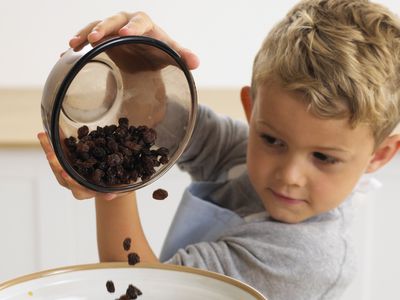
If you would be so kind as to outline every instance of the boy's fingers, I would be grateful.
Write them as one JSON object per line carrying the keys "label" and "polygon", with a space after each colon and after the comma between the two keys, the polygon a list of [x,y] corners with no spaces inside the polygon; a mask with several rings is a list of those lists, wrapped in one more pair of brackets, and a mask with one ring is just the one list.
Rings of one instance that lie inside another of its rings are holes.
{"label": "boy's fingers", "polygon": [[63,179],[66,183],[68,189],[70,189],[74,197],[79,200],[83,200],[87,199],[92,198],[95,196],[95,192],[84,187],[74,180],[64,171],[60,173]]}
{"label": "boy's fingers", "polygon": [[62,176],[62,172],[64,172],[59,164],[57,159],[54,154],[50,153],[49,155],[46,155],[48,161],[54,175],[55,175],[56,179],[59,183],[61,185],[64,187],[68,188],[68,185],[64,178]]}
{"label": "boy's fingers", "polygon": [[129,13],[125,12],[121,12],[101,21],[98,20],[90,23],[76,34],[69,42],[70,47],[77,51],[83,48],[88,42],[94,44],[98,42],[103,38],[110,35],[118,35],[122,36],[133,35],[146,35],[162,41],[166,43],[181,55],[190,70],[196,69],[199,65],[199,59],[193,52],[180,46],[177,42],[170,38],[162,29],[158,27],[146,13],[142,12]]}
{"label": "boy's fingers", "polygon": [[81,200],[95,197],[95,192],[88,189],[82,186],[70,177],[64,170],[60,164],[50,144],[47,135],[42,132],[37,135],[41,145],[45,153],[50,166],[59,184],[68,189],[70,189],[76,199]]}
{"label": "boy's fingers", "polygon": [[122,27],[128,23],[130,17],[129,13],[121,12],[117,14],[105,19],[105,20],[98,22],[87,34],[87,40],[91,43],[95,43],[102,39],[103,37],[111,35],[117,35],[121,27]]}
{"label": "boy's fingers", "polygon": [[84,189],[71,188],[71,191],[75,199],[76,198],[78,200],[84,200],[92,198],[95,196],[95,193],[90,191],[91,192],[89,192]]}
{"label": "boy's fingers", "polygon": [[97,20],[90,23],[78,32],[75,36],[70,39],[69,44],[71,48],[76,49],[74,50],[80,49],[88,42],[87,37],[88,35],[93,29],[97,24],[101,22],[100,20]]}
{"label": "boy's fingers", "polygon": [[53,152],[52,146],[51,146],[48,138],[45,132],[39,132],[37,136],[42,147],[46,155],[49,153]]}
{"label": "boy's fingers", "polygon": [[147,14],[146,14],[142,12],[138,12],[133,14],[131,18],[127,20],[126,24],[121,28],[117,31],[121,35],[143,35],[150,32],[154,29],[154,24]]}
{"label": "boy's fingers", "polygon": [[180,54],[190,70],[194,70],[195,69],[199,66],[200,62],[200,61],[196,54],[195,54],[191,51],[188,49],[183,48],[180,50]]}
{"label": "boy's fingers", "polygon": [[55,175],[56,179],[59,183],[61,185],[68,188],[68,184],[64,178],[62,176],[62,172],[64,172],[49,142],[47,135],[43,132],[42,132],[38,134],[38,138],[43,149],[45,153],[47,159],[54,175]]}

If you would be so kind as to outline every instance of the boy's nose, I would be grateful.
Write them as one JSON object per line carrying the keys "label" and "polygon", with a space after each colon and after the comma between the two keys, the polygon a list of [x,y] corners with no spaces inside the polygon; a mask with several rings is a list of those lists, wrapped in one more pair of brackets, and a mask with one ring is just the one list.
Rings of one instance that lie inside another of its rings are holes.
{"label": "boy's nose", "polygon": [[284,161],[276,168],[275,173],[275,179],[289,186],[296,186],[301,187],[305,186],[306,182],[305,169],[300,162],[293,158],[289,158]]}

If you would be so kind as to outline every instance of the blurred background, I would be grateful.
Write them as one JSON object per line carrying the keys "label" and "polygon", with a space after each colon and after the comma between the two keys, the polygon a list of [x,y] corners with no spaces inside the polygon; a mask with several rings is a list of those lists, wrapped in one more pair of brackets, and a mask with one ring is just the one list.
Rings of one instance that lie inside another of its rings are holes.
{"label": "blurred background", "polygon": [[[239,91],[242,86],[250,83],[252,61],[262,41],[270,29],[297,2],[292,0],[272,1],[261,0],[245,1],[209,0],[195,1],[161,0],[113,1],[35,0],[0,1],[0,124],[0,189],[2,196],[0,203],[0,282],[37,271],[64,266],[97,262],[94,210],[93,200],[77,201],[56,182],[36,139],[36,133],[42,130],[40,107],[42,88],[51,69],[58,59],[60,54],[68,48],[68,40],[81,28],[92,21],[104,18],[120,11],[145,11],[167,32],[182,45],[197,53],[201,62],[200,66],[193,74],[198,90],[199,102],[212,106],[217,112],[244,120],[239,100]],[[359,275],[342,299],[398,299],[396,286],[400,273],[400,243],[396,233],[400,225],[398,214],[400,210],[399,192],[396,185],[399,181],[400,159],[398,154],[393,163],[374,175],[384,184],[380,189],[359,199],[357,216],[354,230],[359,248]],[[156,252],[160,250],[163,240],[184,188],[189,182],[188,176],[174,167],[163,177],[151,185],[138,191],[139,204],[145,230]],[[169,191],[170,196],[164,201],[152,201],[151,192],[158,187]],[[378,0],[395,12],[400,14],[400,8],[397,0]]]}

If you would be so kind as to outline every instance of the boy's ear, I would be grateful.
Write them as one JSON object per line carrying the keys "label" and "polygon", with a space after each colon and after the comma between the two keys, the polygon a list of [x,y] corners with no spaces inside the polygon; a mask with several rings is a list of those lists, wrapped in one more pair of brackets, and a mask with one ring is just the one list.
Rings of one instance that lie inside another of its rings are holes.
{"label": "boy's ear", "polygon": [[250,121],[253,103],[253,100],[251,96],[251,90],[250,86],[245,86],[243,87],[242,87],[240,95],[243,108],[248,122]]}
{"label": "boy's ear", "polygon": [[381,143],[375,151],[370,161],[366,171],[368,173],[373,172],[377,170],[391,160],[400,148],[400,134],[396,134],[388,137]]}

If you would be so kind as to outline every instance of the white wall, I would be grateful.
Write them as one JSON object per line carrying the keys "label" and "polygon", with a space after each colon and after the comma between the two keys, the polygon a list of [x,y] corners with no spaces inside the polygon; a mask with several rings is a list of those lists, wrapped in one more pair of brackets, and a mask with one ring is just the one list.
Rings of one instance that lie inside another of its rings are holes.
{"label": "white wall", "polygon": [[[285,13],[297,1],[291,0],[270,1],[266,0],[235,1],[225,0],[200,0],[196,1],[162,0],[107,0],[93,1],[71,0],[1,0],[0,5],[0,36],[1,40],[0,55],[0,86],[42,86],[51,68],[57,60],[60,53],[66,49],[68,40],[82,27],[91,21],[104,18],[119,11],[145,11],[175,39],[198,54],[201,60],[201,67],[193,73],[198,86],[236,87],[249,82],[252,60],[266,33]],[[400,13],[399,0],[379,0],[379,2]]]}

